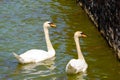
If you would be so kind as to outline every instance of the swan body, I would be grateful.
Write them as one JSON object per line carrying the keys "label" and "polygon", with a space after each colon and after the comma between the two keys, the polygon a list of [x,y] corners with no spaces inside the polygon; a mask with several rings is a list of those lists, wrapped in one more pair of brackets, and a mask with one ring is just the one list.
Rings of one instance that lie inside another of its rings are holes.
{"label": "swan body", "polygon": [[74,37],[76,44],[76,46],[78,54],[78,59],[71,59],[66,66],[66,72],[69,74],[74,74],[81,73],[85,73],[87,68],[88,68],[88,66],[84,58],[80,49],[79,43],[79,39],[77,38],[81,37],[85,37],[87,36],[80,31],[76,31],[78,32],[75,32]]}
{"label": "swan body", "polygon": [[15,53],[13,53],[13,54],[19,62],[23,64],[26,63],[35,63],[40,62],[46,60],[55,56],[55,51],[50,41],[49,37],[48,33],[49,34],[48,28],[51,27],[56,27],[56,25],[55,24],[48,21],[46,21],[43,25],[44,30],[45,34],[46,43],[47,45],[48,51],[41,50],[37,49],[33,49],[29,50],[24,53],[20,55],[18,55]]}
{"label": "swan body", "polygon": [[80,73],[84,73],[86,70],[88,66],[84,60],[80,59],[71,59],[68,63],[66,67],[66,72],[69,74],[76,74],[82,72]]}

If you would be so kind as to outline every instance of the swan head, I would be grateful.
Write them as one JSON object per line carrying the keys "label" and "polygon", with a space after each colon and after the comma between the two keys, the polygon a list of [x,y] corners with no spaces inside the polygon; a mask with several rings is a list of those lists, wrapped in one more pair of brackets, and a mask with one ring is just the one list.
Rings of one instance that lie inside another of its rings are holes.
{"label": "swan head", "polygon": [[87,35],[86,35],[81,31],[76,31],[74,35],[74,37],[87,37]]}
{"label": "swan head", "polygon": [[44,22],[43,26],[47,28],[51,27],[54,28],[57,26],[53,23],[49,21],[45,21],[47,22]]}

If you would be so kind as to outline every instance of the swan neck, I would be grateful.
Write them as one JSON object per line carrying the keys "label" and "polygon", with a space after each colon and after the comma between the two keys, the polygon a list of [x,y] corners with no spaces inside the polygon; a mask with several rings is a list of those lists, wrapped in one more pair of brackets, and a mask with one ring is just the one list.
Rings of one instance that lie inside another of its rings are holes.
{"label": "swan neck", "polygon": [[43,26],[45,34],[45,38],[48,51],[48,52],[53,51],[54,51],[54,49],[50,40],[49,36],[49,32],[48,28]]}
{"label": "swan neck", "polygon": [[78,55],[78,59],[84,59],[80,46],[79,39],[78,37],[74,37],[76,45]]}

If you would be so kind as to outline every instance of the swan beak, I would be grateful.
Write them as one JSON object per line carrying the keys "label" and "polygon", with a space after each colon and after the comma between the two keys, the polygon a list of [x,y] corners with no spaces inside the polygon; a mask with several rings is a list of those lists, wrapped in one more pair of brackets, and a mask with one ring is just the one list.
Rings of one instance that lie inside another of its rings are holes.
{"label": "swan beak", "polygon": [[84,38],[88,37],[87,36],[87,35],[83,33],[80,35]]}
{"label": "swan beak", "polygon": [[56,25],[53,23],[49,23],[52,28],[56,28]]}

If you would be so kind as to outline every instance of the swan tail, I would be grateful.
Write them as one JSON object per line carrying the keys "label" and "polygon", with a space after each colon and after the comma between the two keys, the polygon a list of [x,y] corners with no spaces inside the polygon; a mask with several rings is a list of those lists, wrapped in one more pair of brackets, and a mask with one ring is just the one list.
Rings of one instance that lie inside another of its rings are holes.
{"label": "swan tail", "polygon": [[24,60],[17,54],[13,52],[14,57],[21,63],[23,64],[24,62]]}

